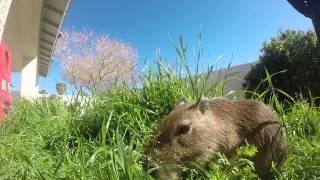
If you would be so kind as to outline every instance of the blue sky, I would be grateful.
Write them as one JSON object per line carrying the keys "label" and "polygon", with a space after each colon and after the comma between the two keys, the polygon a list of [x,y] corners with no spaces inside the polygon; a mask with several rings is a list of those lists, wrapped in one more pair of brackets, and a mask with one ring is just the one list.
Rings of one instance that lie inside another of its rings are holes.
{"label": "blue sky", "polygon": [[[110,0],[93,0],[89,1],[83,0],[73,0],[70,8],[64,22],[64,29],[70,29],[73,27],[80,30],[84,27],[88,27],[98,33],[106,33],[113,37],[130,44],[137,49],[138,55],[138,60],[141,64],[146,58],[150,64],[155,57],[157,49],[160,49],[161,56],[168,58],[169,62],[175,62],[176,54],[171,42],[170,36],[176,43],[181,32],[185,41],[190,49],[197,46],[198,35],[201,31],[203,37],[202,41],[204,49],[203,65],[212,64],[216,58],[222,55],[221,61],[229,63],[232,58],[232,65],[252,62],[258,59],[263,42],[278,34],[279,30],[289,28],[303,30],[308,30],[313,28],[310,20],[300,14],[288,4],[287,0],[203,0],[199,1],[191,0]],[[60,66],[57,62],[53,62],[48,79],[40,78],[40,89],[44,89],[50,93],[55,93],[55,83],[62,80]],[[13,83],[16,89],[19,88],[20,80],[19,75],[15,74],[13,78]]]}

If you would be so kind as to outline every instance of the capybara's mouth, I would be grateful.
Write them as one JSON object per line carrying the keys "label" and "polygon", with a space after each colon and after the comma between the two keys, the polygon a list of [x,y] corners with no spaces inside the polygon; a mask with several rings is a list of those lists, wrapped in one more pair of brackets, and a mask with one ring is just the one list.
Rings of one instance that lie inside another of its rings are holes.
{"label": "capybara's mouth", "polygon": [[156,164],[151,162],[144,161],[142,165],[144,170],[145,171],[153,177],[157,177],[157,172],[159,169],[161,167]]}

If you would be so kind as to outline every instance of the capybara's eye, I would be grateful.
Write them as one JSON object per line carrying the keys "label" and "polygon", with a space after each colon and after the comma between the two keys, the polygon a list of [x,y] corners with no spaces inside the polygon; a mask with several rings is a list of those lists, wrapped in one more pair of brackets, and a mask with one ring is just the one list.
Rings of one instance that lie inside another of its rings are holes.
{"label": "capybara's eye", "polygon": [[178,126],[176,133],[176,135],[182,135],[187,133],[190,129],[190,124],[186,124],[188,125],[182,125]]}

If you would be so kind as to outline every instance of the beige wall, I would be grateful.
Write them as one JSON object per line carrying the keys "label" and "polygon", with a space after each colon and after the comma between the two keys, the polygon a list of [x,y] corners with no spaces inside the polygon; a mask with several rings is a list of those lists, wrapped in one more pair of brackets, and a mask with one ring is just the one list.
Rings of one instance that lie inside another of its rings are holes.
{"label": "beige wall", "polygon": [[5,43],[10,50],[12,58],[12,72],[20,72],[24,67],[23,61],[24,57],[34,57],[38,55],[39,35],[39,31],[41,15],[42,0],[13,0],[11,4],[10,10],[7,16],[7,19],[3,33],[2,38]]}
{"label": "beige wall", "polygon": [[2,40],[2,36],[7,17],[11,4],[12,0],[0,0],[0,40]]}

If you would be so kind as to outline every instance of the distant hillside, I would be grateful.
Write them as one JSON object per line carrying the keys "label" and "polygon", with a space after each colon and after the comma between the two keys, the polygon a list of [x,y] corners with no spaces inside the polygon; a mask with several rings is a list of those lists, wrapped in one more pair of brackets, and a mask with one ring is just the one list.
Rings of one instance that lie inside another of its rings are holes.
{"label": "distant hillside", "polygon": [[252,66],[256,64],[256,62],[252,62],[254,63],[249,63],[235,66],[231,67],[228,69],[226,68],[214,71],[211,73],[208,79],[208,86],[210,87],[216,83],[219,79],[223,80],[224,79],[228,79],[225,84],[225,89],[226,93],[230,92],[231,91],[238,91],[242,89],[243,88],[242,83],[244,82],[244,78],[246,74],[250,71]]}

